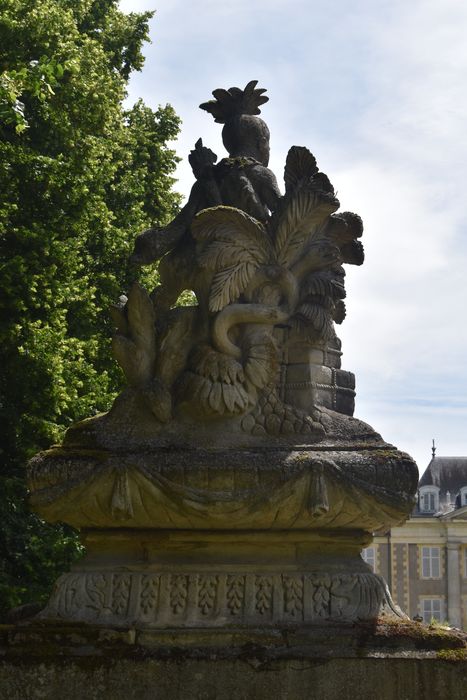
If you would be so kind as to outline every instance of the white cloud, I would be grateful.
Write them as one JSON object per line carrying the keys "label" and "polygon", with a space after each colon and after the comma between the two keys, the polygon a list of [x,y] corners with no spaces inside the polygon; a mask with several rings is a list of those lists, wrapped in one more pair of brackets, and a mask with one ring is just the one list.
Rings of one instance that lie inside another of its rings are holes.
{"label": "white cloud", "polygon": [[[152,25],[153,46],[147,49],[146,69],[132,81],[131,98],[141,96],[150,104],[171,102],[184,121],[177,151],[185,158],[199,136],[222,158],[220,127],[196,107],[217,87],[243,84],[256,77],[272,99],[262,110],[272,132],[272,167],[281,180],[286,151],[291,144],[308,145],[339,191],[342,207],[362,214],[365,225],[366,264],[361,268],[348,269],[348,316],[341,330],[345,367],[356,371],[359,390],[357,406],[360,413],[390,440],[418,456],[428,452],[432,437],[437,438],[442,452],[467,454],[463,400],[467,386],[467,273],[467,220],[464,191],[467,183],[467,93],[464,88],[467,71],[467,3],[463,0],[367,0],[314,2],[309,0],[232,0],[228,3],[204,0],[192,4],[176,0],[153,0],[158,11]],[[186,194],[193,180],[186,159],[179,171],[181,188]],[[149,9],[153,2],[121,2],[125,10]]]}

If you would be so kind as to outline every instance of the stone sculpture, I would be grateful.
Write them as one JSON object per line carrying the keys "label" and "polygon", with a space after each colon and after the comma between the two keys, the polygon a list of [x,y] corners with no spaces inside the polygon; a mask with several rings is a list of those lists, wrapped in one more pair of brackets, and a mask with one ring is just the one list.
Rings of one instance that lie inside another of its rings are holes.
{"label": "stone sculpture", "polygon": [[[340,344],[334,327],[345,318],[344,264],[363,264],[362,221],[356,214],[341,212],[333,187],[308,149],[294,146],[289,150],[284,171],[285,195],[281,194],[274,174],[269,169],[269,130],[257,114],[268,99],[252,80],[244,89],[214,90],[214,100],[200,105],[223,126],[223,141],[229,156],[216,164],[217,156],[199,140],[189,157],[196,180],[185,207],[165,229],[150,229],[137,238],[132,261],[143,264],[159,263],[161,285],[149,293],[137,283],[112,311],[117,329],[112,352],[125,373],[127,385],[109,412],[70,427],[63,444],[33,458],[28,469],[33,507],[48,521],[62,520],[80,528],[88,555],[59,581],[42,617],[154,628],[218,627],[299,624],[336,620],[373,619],[383,612],[403,616],[391,601],[386,584],[358,556],[375,532],[405,520],[412,507],[418,472],[412,459],[384,442],[371,427],[353,418],[355,377],[340,368]],[[175,306],[181,291],[192,290],[197,301],[193,306]]]}

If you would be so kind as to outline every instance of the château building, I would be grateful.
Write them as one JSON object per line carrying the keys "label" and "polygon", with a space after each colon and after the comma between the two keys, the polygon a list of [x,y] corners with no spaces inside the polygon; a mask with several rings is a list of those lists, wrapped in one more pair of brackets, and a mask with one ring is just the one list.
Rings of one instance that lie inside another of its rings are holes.
{"label": "ch\u00e2teau building", "polygon": [[433,445],[433,456],[419,482],[416,508],[405,524],[386,533],[377,533],[372,545],[363,551],[363,557],[372,568],[386,579],[395,602],[412,618],[421,617],[425,623],[434,619],[467,630],[467,457],[454,457],[436,456]]}

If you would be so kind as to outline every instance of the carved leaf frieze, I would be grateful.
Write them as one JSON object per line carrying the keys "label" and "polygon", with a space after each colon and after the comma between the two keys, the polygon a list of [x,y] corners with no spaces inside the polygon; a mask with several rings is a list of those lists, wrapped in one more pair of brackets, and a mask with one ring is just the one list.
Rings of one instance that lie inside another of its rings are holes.
{"label": "carved leaf frieze", "polygon": [[[84,573],[66,574],[59,581],[43,617],[96,621],[101,618],[113,624],[133,624],[138,620],[144,625],[158,627],[166,625],[185,625],[188,619],[195,625],[225,625],[229,619],[244,624],[273,624],[283,620],[289,622],[312,622],[316,620],[350,618],[372,619],[385,609],[397,616],[403,615],[393,604],[384,581],[376,574],[331,574],[326,572],[285,574],[259,573],[219,573],[145,574],[132,572],[120,573]],[[139,592],[135,597],[130,609],[130,594]],[[105,605],[108,596],[110,608]]]}
{"label": "carved leaf frieze", "polygon": [[272,577],[258,576],[256,579],[256,610],[262,615],[270,611],[272,607],[272,600],[273,582]]}
{"label": "carved leaf frieze", "polygon": [[188,577],[184,575],[172,575],[170,578],[170,604],[172,611],[176,614],[182,613],[185,609],[187,604],[188,588]]}
{"label": "carved leaf frieze", "polygon": [[239,615],[242,610],[244,603],[244,596],[245,576],[227,576],[227,606],[232,616],[233,615]]}

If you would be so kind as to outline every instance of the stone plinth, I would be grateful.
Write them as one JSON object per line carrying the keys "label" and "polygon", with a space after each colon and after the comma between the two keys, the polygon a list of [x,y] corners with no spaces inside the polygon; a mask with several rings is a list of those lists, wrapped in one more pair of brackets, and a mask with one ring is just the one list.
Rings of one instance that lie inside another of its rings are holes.
{"label": "stone plinth", "polygon": [[48,605],[41,617],[48,619],[68,619],[125,627],[131,624],[149,628],[231,628],[236,626],[261,627],[285,624],[295,626],[331,619],[372,619],[382,612],[402,615],[392,603],[385,581],[371,571],[358,554],[368,536],[361,532],[349,531],[338,539],[333,531],[318,530],[270,531],[122,530],[86,531],[82,537],[88,553],[84,560],[59,579]]}
{"label": "stone plinth", "polygon": [[372,700],[376,697],[386,700],[412,700],[432,697],[459,700],[465,696],[466,660],[466,638],[463,633],[411,623],[391,624],[375,621],[371,624],[338,625],[334,624],[305,625],[298,632],[282,627],[274,630],[224,631],[114,629],[109,627],[86,625],[48,625],[35,622],[16,627],[3,627],[0,631],[0,695],[15,700],[61,700],[65,697],[72,700],[111,698],[115,700],[139,700],[196,698],[202,700],[265,699],[276,697],[286,700],[321,698],[328,700]]}
{"label": "stone plinth", "polygon": [[373,619],[382,614],[404,616],[392,602],[384,579],[374,574],[360,557],[361,549],[371,543],[372,532],[404,519],[412,504],[414,466],[409,457],[374,438],[373,442],[356,447],[341,440],[325,446],[253,447],[233,450],[162,447],[136,451],[87,450],[71,447],[56,448],[36,457],[29,466],[33,507],[49,521],[64,519],[80,529],[87,556],[58,580],[47,608],[41,614],[42,619],[78,621],[123,627],[137,625],[146,628],[220,628],[290,625],[295,627],[327,620]]}

